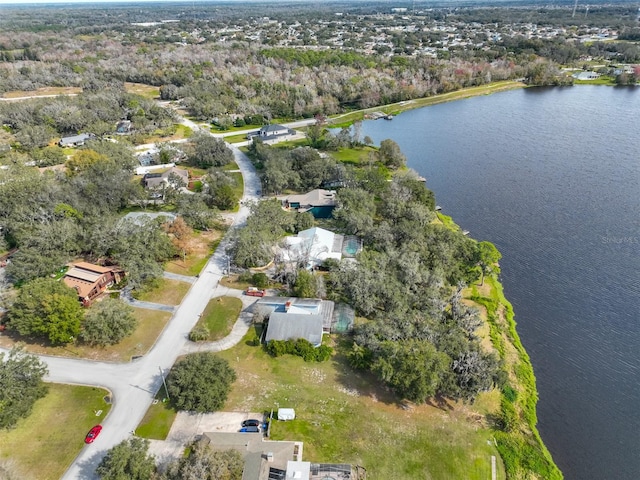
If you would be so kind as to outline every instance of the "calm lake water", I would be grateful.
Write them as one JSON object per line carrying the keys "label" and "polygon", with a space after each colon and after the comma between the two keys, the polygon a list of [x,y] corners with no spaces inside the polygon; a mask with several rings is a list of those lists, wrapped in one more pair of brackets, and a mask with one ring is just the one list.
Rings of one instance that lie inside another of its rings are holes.
{"label": "calm lake water", "polygon": [[453,102],[403,113],[391,121],[365,121],[362,131],[377,143],[386,138],[394,139],[406,154],[409,166],[427,178],[427,186],[435,191],[437,203],[476,239],[493,241],[502,253],[502,278],[507,298],[513,303],[521,339],[532,360],[540,398],[538,405],[539,431],[567,480],[640,480],[640,88],[577,86],[563,88],[518,90]]}

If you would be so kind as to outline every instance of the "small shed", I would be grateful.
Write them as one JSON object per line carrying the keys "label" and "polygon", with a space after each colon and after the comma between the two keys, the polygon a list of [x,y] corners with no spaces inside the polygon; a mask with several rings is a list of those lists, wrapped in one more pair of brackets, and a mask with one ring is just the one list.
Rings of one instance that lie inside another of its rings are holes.
{"label": "small shed", "polygon": [[296,419],[295,418],[295,410],[291,408],[278,408],[278,412],[277,416],[278,420],[283,420],[283,421]]}

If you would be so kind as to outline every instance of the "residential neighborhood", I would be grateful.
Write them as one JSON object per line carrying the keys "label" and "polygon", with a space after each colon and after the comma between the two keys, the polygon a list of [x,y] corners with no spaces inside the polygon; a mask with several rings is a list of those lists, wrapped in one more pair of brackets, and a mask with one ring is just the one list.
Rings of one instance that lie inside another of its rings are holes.
{"label": "residential neighborhood", "polygon": [[[524,110],[525,120],[548,121],[546,100],[582,88],[595,100],[602,93],[596,85],[624,86],[610,90],[632,99],[640,79],[640,13],[627,5],[437,5],[380,2],[278,3],[160,2],[0,5],[0,439],[0,479],[265,480],[467,479],[565,478],[538,430],[536,375],[517,330],[514,310],[501,283],[502,243],[472,238],[467,221],[481,217],[452,211],[450,194],[468,193],[457,179],[481,165],[485,136],[498,132],[484,106],[505,98],[545,108]],[[495,162],[541,164],[537,154],[525,155],[512,148]],[[446,156],[458,142],[469,148],[456,159]],[[508,126],[514,109],[504,108],[500,119]],[[441,141],[455,127],[465,131],[453,140]]]}

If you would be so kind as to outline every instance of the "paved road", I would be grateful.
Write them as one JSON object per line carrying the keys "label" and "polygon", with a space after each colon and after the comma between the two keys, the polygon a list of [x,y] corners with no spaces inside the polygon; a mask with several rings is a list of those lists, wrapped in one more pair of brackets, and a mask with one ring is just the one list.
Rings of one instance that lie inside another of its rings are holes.
{"label": "paved road", "polygon": [[[199,277],[194,281],[182,302],[176,309],[173,317],[152,348],[145,356],[125,365],[45,356],[41,357],[48,366],[49,373],[45,380],[52,382],[98,386],[106,388],[112,393],[113,405],[108,417],[102,422],[103,432],[93,444],[85,446],[64,475],[62,480],[95,479],[95,468],[109,449],[129,437],[141,420],[162,383],[161,369],[166,376],[179,354],[194,350],[188,346],[188,335],[213,294],[231,294],[227,289],[217,287],[228,262],[225,250],[230,238],[229,233],[235,228],[243,226],[249,213],[246,202],[258,200],[260,196],[260,181],[249,159],[236,147],[230,146],[244,178],[244,193],[241,207],[234,217],[233,225],[208,262]],[[249,323],[248,313],[242,313],[229,337],[207,347],[213,350],[218,350],[233,347],[247,331]]]}
{"label": "paved road", "polygon": [[[56,382],[104,386],[113,393],[113,408],[103,423],[103,432],[93,444],[85,446],[74,462],[64,475],[62,480],[93,479],[95,468],[108,450],[129,436],[142,419],[161,383],[160,369],[167,373],[180,353],[189,351],[188,335],[203,311],[222,277],[227,265],[225,250],[229,240],[229,232],[215,252],[176,310],[174,315],[154,346],[144,357],[124,365],[98,363],[48,357],[44,359],[48,364],[50,373],[46,380]],[[259,199],[260,194],[260,181],[249,159],[237,148],[231,147],[244,179],[243,202]],[[240,340],[248,328],[248,314],[242,314],[230,336],[210,347],[216,350],[230,348]],[[250,209],[243,205],[235,217],[232,230],[245,224]],[[220,293],[230,293],[220,289]]]}

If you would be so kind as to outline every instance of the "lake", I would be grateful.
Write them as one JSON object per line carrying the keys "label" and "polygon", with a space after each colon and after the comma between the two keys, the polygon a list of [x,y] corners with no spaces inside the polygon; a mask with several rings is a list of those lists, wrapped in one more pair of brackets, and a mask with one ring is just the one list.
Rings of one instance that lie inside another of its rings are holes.
{"label": "lake", "polygon": [[364,121],[362,132],[377,143],[389,137],[397,142],[407,157],[408,165],[427,178],[427,186],[435,192],[438,205],[475,239],[494,242],[503,255],[501,276],[507,298],[514,304],[518,332],[533,363],[539,395],[538,414],[540,435],[568,480],[610,479],[638,480],[640,471],[640,88],[581,86],[558,88],[522,89],[448,103],[403,113],[392,120]]}

